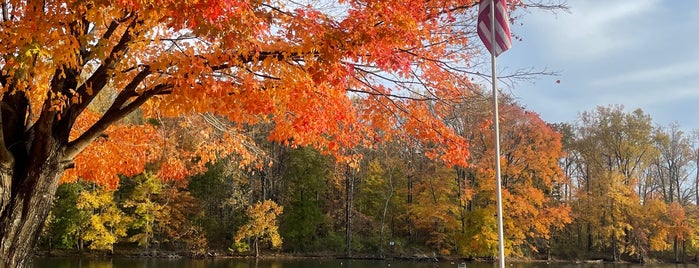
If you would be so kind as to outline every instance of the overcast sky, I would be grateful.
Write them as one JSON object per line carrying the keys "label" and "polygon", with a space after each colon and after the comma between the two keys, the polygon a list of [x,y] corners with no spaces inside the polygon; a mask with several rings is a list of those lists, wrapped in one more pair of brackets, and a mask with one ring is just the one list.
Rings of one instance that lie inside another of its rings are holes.
{"label": "overcast sky", "polygon": [[653,122],[664,126],[676,121],[685,130],[699,128],[699,1],[693,0],[568,0],[569,12],[552,13],[543,11],[528,10],[517,23],[511,26],[512,32],[524,40],[514,42],[512,48],[498,58],[499,69],[504,73],[518,69],[531,67],[556,71],[561,75],[554,77],[541,77],[533,83],[521,82],[509,90],[527,108],[540,114],[543,119],[549,122],[574,122],[581,111],[588,111],[599,105],[621,104],[629,111],[640,108],[653,117]]}

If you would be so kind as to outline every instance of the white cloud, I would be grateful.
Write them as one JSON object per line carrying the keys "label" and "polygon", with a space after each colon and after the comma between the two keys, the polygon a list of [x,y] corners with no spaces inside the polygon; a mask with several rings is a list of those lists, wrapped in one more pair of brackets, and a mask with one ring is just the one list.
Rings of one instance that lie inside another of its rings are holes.
{"label": "white cloud", "polygon": [[599,1],[572,0],[568,2],[571,7],[571,14],[562,13],[557,16],[536,16],[533,21],[537,31],[547,43],[547,47],[559,58],[565,60],[594,60],[618,51],[645,43],[640,40],[641,36],[631,34],[629,29],[635,26],[634,21],[640,19],[657,9],[661,1],[657,0],[631,0]]}
{"label": "white cloud", "polygon": [[662,86],[666,83],[674,83],[676,80],[691,77],[699,77],[699,60],[689,60],[691,61],[682,62],[651,68],[636,70],[631,71],[623,74],[606,77],[591,82],[592,86],[598,87],[616,86],[620,85],[653,83]]}
{"label": "white cloud", "polygon": [[699,1],[627,0],[567,0],[572,12],[554,15],[547,13],[526,14],[522,18],[523,26],[515,25],[515,33],[521,33],[524,40],[503,57],[502,66],[530,67],[545,66],[549,69],[559,71],[561,84],[545,81],[530,85],[523,83],[518,85],[514,91],[526,106],[541,114],[545,120],[574,122],[578,112],[588,110],[598,105],[621,104],[630,109],[641,108],[652,116],[655,123],[665,124],[675,121],[681,122],[683,127],[699,128],[699,120],[696,116],[699,110],[699,53],[699,14]]}
{"label": "white cloud", "polygon": [[[647,87],[609,87],[594,99],[601,104],[621,103],[630,108],[657,106],[669,105],[684,101],[699,100],[699,80],[694,79],[690,80],[683,80],[676,83],[670,83]],[[679,107],[671,106],[679,116],[686,107]]]}

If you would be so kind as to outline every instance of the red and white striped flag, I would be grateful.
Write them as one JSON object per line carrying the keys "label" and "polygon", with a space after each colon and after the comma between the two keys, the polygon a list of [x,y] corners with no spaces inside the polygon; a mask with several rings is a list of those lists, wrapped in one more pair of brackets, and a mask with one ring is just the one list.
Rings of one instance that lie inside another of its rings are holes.
{"label": "red and white striped flag", "polygon": [[[478,24],[477,31],[480,38],[490,52],[496,56],[501,54],[512,46],[509,25],[509,18],[507,10],[507,0],[481,0],[479,5]],[[494,46],[490,44],[493,44],[491,33],[493,29],[490,18],[491,4],[495,5],[494,14],[495,12],[495,25],[494,29],[495,33],[495,39]]]}

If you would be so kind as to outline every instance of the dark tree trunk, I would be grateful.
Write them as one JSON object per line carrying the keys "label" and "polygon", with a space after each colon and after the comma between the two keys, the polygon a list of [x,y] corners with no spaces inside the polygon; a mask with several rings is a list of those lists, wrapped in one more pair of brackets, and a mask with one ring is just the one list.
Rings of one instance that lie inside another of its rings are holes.
{"label": "dark tree trunk", "polygon": [[[136,89],[152,74],[148,66],[131,78],[130,82],[118,91],[116,98],[98,121],[93,124],[77,138],[69,140],[69,135],[76,119],[105,87],[112,78],[114,66],[125,54],[136,33],[134,29],[141,21],[132,18],[123,22],[112,21],[103,38],[119,40],[112,46],[104,46],[107,56],[85,81],[78,83],[83,66],[56,66],[49,78],[47,97],[42,103],[31,103],[42,111],[35,114],[30,105],[30,99],[27,93],[37,90],[35,83],[43,81],[28,75],[35,71],[44,72],[48,70],[37,69],[28,61],[27,70],[0,73],[0,85],[6,89],[0,100],[0,268],[11,267],[28,267],[42,228],[50,210],[59,179],[75,156],[83,150],[112,124],[125,117],[157,94],[167,94],[172,85],[162,84],[153,87],[146,93],[137,93]],[[89,28],[70,23],[70,33],[76,37],[87,34]],[[73,55],[86,66],[90,48],[83,47]],[[42,1],[27,1],[26,9],[40,10],[44,8]],[[118,28],[123,30],[121,36],[112,36]]]}
{"label": "dark tree trunk", "polygon": [[[70,157],[66,157],[70,130],[82,107],[65,108],[60,111],[53,110],[49,101],[44,104],[44,109],[37,119],[31,113],[28,98],[20,91],[8,91],[2,97],[0,104],[0,267],[28,267],[40,234],[50,210],[59,180],[75,154],[71,152]],[[75,88],[77,73],[73,70],[65,69],[66,77],[53,76],[51,87],[57,89],[67,96],[73,96],[59,89]],[[70,149],[75,152],[82,150],[95,137],[89,136],[76,147]]]}
{"label": "dark tree trunk", "polygon": [[466,206],[467,202],[465,202],[463,194],[467,188],[466,187],[466,169],[459,167],[455,167],[457,183],[458,186],[457,197],[459,201],[459,218],[461,225],[461,233],[465,235],[466,229],[466,218],[467,208]]}
{"label": "dark tree trunk", "polygon": [[65,170],[61,164],[58,147],[55,142],[49,142],[47,150],[41,150],[49,154],[45,155],[38,154],[22,160],[27,162],[15,164],[10,167],[3,167],[1,178],[0,192],[3,196],[0,205],[0,267],[28,267],[42,228],[51,208],[54,196],[58,186],[58,180]]}
{"label": "dark tree trunk", "polygon": [[679,262],[678,245],[678,238],[675,236],[673,240],[673,250],[674,260],[677,264]]}

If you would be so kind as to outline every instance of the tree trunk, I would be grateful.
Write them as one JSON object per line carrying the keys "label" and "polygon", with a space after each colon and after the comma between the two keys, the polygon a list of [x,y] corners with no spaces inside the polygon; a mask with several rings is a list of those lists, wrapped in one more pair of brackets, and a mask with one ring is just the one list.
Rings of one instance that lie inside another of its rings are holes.
{"label": "tree trunk", "polygon": [[673,253],[675,262],[677,263],[679,262],[678,245],[678,238],[675,236],[673,240]]}
{"label": "tree trunk", "polygon": [[613,260],[614,262],[618,262],[619,261],[618,252],[617,242],[616,233],[615,231],[612,231],[612,248]]}
{"label": "tree trunk", "polygon": [[379,245],[379,254],[382,259],[384,257],[383,246],[384,243],[383,236],[384,238],[385,220],[389,204],[391,199],[393,195],[394,189],[392,181],[392,179],[389,175],[388,181],[389,179],[389,184],[390,190],[385,202],[383,212],[381,218],[380,232],[379,236],[380,240]]}
{"label": "tree trunk", "polygon": [[466,204],[463,194],[466,189],[466,169],[459,167],[455,167],[456,172],[457,176],[456,176],[458,188],[457,195],[459,202],[460,207],[459,208],[459,215],[461,226],[461,233],[465,235],[466,229]]}
{"label": "tree trunk", "polygon": [[593,247],[593,239],[592,228],[592,224],[589,222],[587,222],[587,251],[590,252],[592,251]]}
{"label": "tree trunk", "polygon": [[348,258],[352,256],[351,245],[351,232],[352,208],[354,187],[354,175],[351,167],[348,166],[346,173],[346,205],[345,209],[346,223],[346,255]]}
{"label": "tree trunk", "polygon": [[8,168],[4,164],[0,178],[0,230],[0,267],[28,267],[42,228],[52,206],[53,199],[58,186],[59,179],[65,170],[60,162],[59,150],[55,142],[46,142],[47,148],[40,148],[39,152],[44,152],[48,154],[34,154],[34,149],[27,159],[19,160]]}
{"label": "tree trunk", "polygon": [[259,258],[259,248],[258,243],[259,245],[259,241],[258,237],[255,237],[254,241],[255,251],[255,257],[256,259]]}

